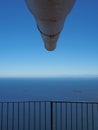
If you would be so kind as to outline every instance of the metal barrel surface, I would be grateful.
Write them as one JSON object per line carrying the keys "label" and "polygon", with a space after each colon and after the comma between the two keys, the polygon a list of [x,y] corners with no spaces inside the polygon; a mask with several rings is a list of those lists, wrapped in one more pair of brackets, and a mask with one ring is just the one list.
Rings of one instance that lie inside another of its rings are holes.
{"label": "metal barrel surface", "polygon": [[28,8],[35,18],[39,32],[40,32],[44,42],[45,46],[46,49],[50,51],[55,49],[56,48],[56,44],[61,31],[64,25],[65,20],[68,14],[71,10],[75,2],[75,0],[25,0],[26,3]]}

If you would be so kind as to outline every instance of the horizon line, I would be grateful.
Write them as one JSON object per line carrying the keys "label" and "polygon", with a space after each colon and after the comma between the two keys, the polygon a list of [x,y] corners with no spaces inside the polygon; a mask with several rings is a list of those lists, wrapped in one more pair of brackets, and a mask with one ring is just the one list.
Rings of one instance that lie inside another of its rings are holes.
{"label": "horizon line", "polygon": [[92,77],[97,78],[98,78],[98,75],[66,75],[62,76],[0,76],[0,78],[91,78],[89,77],[94,78]]}

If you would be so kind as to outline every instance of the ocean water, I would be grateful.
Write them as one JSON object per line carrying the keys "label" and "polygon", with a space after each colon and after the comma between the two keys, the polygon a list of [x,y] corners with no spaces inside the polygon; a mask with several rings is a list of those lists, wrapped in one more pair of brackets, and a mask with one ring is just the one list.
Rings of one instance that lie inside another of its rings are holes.
{"label": "ocean water", "polygon": [[0,78],[0,101],[20,101],[37,100],[54,100],[77,101],[98,101],[98,79],[97,77],[95,78]]}

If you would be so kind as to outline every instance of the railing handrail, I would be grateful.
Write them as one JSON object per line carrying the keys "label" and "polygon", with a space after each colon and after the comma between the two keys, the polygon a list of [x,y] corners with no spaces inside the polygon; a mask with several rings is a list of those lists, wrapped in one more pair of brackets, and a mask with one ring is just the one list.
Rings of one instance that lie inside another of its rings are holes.
{"label": "railing handrail", "polygon": [[27,100],[20,101],[16,100],[18,101],[0,101],[0,103],[30,103],[37,102],[35,103],[40,102],[54,103],[72,103],[75,104],[73,103],[77,104],[75,103],[82,104],[98,104],[98,101],[73,101],[59,100],[29,100],[25,101]]}

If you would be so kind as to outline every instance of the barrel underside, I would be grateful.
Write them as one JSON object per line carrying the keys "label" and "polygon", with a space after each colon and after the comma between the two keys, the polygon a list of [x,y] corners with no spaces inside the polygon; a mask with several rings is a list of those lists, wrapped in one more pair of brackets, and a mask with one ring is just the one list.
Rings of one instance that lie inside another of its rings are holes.
{"label": "barrel underside", "polygon": [[[64,25],[64,20],[65,22],[66,17],[72,8],[75,2],[75,0],[25,0],[28,7],[30,11],[33,15],[35,17],[38,28],[41,33],[41,34],[43,38],[45,44],[47,42],[49,45],[56,44],[55,42],[57,42],[57,40],[62,29]],[[53,50],[56,46],[56,45],[54,47],[52,46]],[[50,40],[49,42],[49,38],[50,36]],[[52,49],[48,49],[48,50],[52,50]]]}

